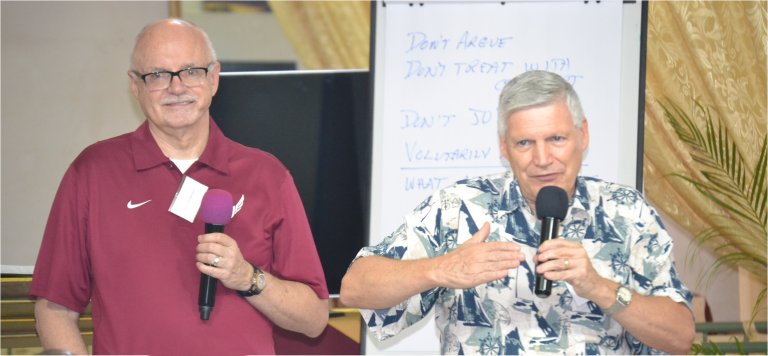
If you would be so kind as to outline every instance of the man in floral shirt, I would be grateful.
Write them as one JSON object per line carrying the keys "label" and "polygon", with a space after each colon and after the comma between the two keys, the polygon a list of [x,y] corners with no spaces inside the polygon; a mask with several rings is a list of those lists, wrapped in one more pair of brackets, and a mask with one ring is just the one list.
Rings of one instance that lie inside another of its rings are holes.
{"label": "man in floral shirt", "polygon": [[[499,103],[499,141],[501,153],[510,164],[511,173],[462,180],[431,195],[407,216],[403,224],[380,244],[362,249],[342,282],[341,299],[344,304],[361,308],[367,326],[382,340],[395,335],[435,309],[442,353],[506,354],[541,353],[576,354],[687,353],[694,337],[694,324],[690,310],[691,294],[678,278],[673,259],[671,239],[654,209],[632,188],[578,175],[589,141],[588,125],[575,90],[563,78],[550,72],[531,71],[512,79],[502,91]],[[536,217],[536,196],[543,186],[558,186],[567,192],[569,200],[567,214],[561,225],[562,237],[539,244],[540,221]],[[539,298],[533,292],[537,272],[553,282],[551,297]]]}

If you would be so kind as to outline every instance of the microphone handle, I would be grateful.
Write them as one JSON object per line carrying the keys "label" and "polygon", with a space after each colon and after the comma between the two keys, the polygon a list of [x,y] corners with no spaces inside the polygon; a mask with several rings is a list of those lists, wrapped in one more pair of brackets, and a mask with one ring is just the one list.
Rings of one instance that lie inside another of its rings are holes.
{"label": "microphone handle", "polygon": [[[209,320],[211,312],[215,303],[215,298],[217,282],[218,280],[206,274],[202,273],[201,274],[199,293],[199,300],[198,300],[200,316],[201,320]],[[224,225],[216,225],[205,223],[205,233],[224,232]]]}
{"label": "microphone handle", "polygon": [[[550,240],[557,237],[559,223],[559,219],[552,217],[544,217],[542,220],[542,225],[540,239],[540,245],[546,241]],[[537,273],[535,279],[535,287],[534,292],[538,297],[543,298],[549,297],[551,294],[552,282],[544,277],[544,276]]]}

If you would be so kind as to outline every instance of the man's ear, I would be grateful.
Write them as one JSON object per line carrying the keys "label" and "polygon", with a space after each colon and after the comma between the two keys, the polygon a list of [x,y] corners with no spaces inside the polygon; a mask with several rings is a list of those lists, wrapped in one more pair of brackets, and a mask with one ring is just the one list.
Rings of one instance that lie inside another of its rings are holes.
{"label": "man's ear", "polygon": [[585,117],[582,122],[580,129],[582,136],[582,151],[585,153],[589,146],[589,135],[588,122],[586,118],[587,117]]}
{"label": "man's ear", "polygon": [[220,62],[216,61],[210,71],[209,76],[211,83],[211,96],[215,96],[217,92],[219,84],[219,76],[221,68]]}
{"label": "man's ear", "polygon": [[507,151],[507,147],[503,137],[499,136],[498,138],[499,146],[499,151],[500,153],[509,164],[510,161],[509,152]]}
{"label": "man's ear", "polygon": [[133,72],[128,70],[127,74],[129,78],[130,86],[131,91],[134,96],[134,97],[138,98],[138,90],[139,90],[138,86],[138,82],[140,78]]}

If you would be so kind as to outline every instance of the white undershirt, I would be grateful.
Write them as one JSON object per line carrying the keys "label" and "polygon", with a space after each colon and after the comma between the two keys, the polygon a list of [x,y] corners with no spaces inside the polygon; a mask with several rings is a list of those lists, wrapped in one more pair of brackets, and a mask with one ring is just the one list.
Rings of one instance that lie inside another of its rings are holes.
{"label": "white undershirt", "polygon": [[197,161],[197,158],[193,159],[171,159],[171,160],[177,167],[181,172],[183,175],[189,167],[196,161]]}

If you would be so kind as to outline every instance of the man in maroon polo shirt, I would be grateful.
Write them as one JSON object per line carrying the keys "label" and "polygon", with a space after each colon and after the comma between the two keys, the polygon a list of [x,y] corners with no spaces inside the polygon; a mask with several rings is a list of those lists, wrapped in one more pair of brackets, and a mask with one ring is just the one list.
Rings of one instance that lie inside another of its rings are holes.
{"label": "man in maroon polo shirt", "polygon": [[[78,327],[79,314],[91,303],[94,327],[93,352],[97,354],[215,355],[274,354],[272,331],[275,326],[315,337],[323,331],[328,321],[328,294],[324,276],[301,201],[288,170],[270,154],[235,143],[224,136],[209,115],[209,106],[218,86],[220,66],[207,35],[198,27],[183,20],[165,19],[146,26],[137,37],[131,60],[130,86],[147,119],[136,131],[90,145],[76,158],[63,177],[49,216],[32,283],[31,295],[37,299],[35,311],[39,336],[44,348],[83,354],[88,352]],[[198,213],[200,198],[208,188],[225,190],[233,196],[233,215],[224,233],[206,233]],[[216,303],[209,320],[201,320],[197,305],[201,272],[219,280]]]}

